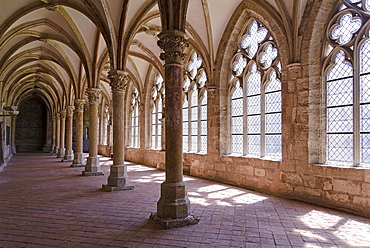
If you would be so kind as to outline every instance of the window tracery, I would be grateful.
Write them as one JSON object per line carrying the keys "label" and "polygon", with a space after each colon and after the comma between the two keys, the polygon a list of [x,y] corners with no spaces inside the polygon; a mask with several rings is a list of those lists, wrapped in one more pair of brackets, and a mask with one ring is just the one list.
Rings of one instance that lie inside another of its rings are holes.
{"label": "window tracery", "polygon": [[139,103],[140,105],[138,90],[135,88],[134,88],[131,95],[131,123],[130,128],[131,126],[131,136],[130,143],[131,147],[138,147],[140,146],[139,137]]}
{"label": "window tracery", "polygon": [[183,85],[183,148],[184,152],[192,152],[207,153],[207,89],[206,91],[207,76],[203,64],[202,58],[194,51],[191,56],[190,60],[185,69],[185,77]]}
{"label": "window tracery", "polygon": [[369,0],[343,0],[338,12],[334,15],[329,24],[327,32],[328,49],[325,67],[326,87],[326,160],[328,163],[335,162],[344,162],[343,165],[366,166],[370,161],[370,75],[370,51],[369,28],[368,20],[370,19]]}
{"label": "window tracery", "polygon": [[152,101],[153,103],[151,115],[152,116],[151,125],[151,148],[154,149],[161,149],[161,141],[162,137],[161,133],[162,127],[162,112],[164,97],[164,81],[161,75],[159,73],[154,82],[154,83],[152,91]]}
{"label": "window tracery", "polygon": [[248,155],[260,157],[281,157],[281,99],[280,64],[278,50],[274,41],[269,31],[260,23],[253,19],[248,26],[246,33],[240,38],[237,44],[238,49],[233,58],[231,64],[232,77],[230,82],[231,110],[231,153],[235,155]]}

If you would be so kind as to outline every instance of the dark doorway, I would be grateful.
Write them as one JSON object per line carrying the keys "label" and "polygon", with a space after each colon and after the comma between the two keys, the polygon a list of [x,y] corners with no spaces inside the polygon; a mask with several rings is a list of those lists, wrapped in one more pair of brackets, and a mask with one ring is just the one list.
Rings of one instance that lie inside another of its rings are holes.
{"label": "dark doorway", "polygon": [[33,97],[26,100],[20,104],[19,110],[19,114],[17,118],[16,123],[15,143],[17,152],[25,152],[42,151],[46,143],[47,123],[47,112],[45,104],[37,97]]}

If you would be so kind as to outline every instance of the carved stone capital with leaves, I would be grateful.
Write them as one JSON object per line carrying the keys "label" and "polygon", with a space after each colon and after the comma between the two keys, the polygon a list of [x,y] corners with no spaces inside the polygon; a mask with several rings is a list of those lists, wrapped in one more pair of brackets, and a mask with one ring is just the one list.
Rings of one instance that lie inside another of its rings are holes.
{"label": "carved stone capital with leaves", "polygon": [[186,55],[183,52],[185,48],[189,46],[189,44],[185,37],[185,34],[181,32],[177,31],[172,31],[168,32],[163,32],[158,35],[160,39],[157,43],[157,45],[165,52],[160,54],[160,58],[166,62],[166,64],[176,63],[181,65]]}
{"label": "carved stone capital with leaves", "polygon": [[62,110],[60,113],[60,117],[61,119],[65,119],[67,114],[67,110]]}
{"label": "carved stone capital with leaves", "polygon": [[85,99],[75,99],[74,101],[75,107],[75,111],[78,112],[83,112],[85,103],[86,103]]}
{"label": "carved stone capital with leaves", "polygon": [[86,91],[87,97],[88,95],[89,103],[91,103],[98,104],[99,102],[100,95],[101,93],[101,89],[97,88],[87,88]]}
{"label": "carved stone capital with leaves", "polygon": [[73,116],[73,112],[75,108],[73,105],[70,105],[66,107],[67,116]]}
{"label": "carved stone capital with leaves", "polygon": [[108,77],[110,80],[110,85],[112,89],[112,91],[125,91],[126,87],[128,83],[128,74],[126,71],[120,70],[113,70],[108,72]]}

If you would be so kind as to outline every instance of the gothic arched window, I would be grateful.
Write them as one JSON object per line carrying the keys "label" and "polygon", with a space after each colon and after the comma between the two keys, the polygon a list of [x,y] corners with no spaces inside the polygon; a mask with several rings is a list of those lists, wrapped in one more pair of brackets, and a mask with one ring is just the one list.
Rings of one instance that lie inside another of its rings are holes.
{"label": "gothic arched window", "polygon": [[136,88],[134,88],[131,95],[131,123],[130,127],[131,129],[130,142],[130,146],[133,147],[138,147],[140,146],[139,137],[139,96],[138,92]]}
{"label": "gothic arched window", "polygon": [[156,78],[154,82],[154,85],[152,91],[152,103],[153,101],[151,116],[152,116],[151,121],[151,148],[154,149],[161,149],[161,140],[162,134],[161,136],[162,128],[162,114],[164,95],[164,81],[161,75],[159,74]]}
{"label": "gothic arched window", "polygon": [[344,1],[339,10],[330,21],[327,32],[328,48],[325,70],[326,82],[326,157],[327,162],[335,161],[350,165],[363,165],[370,162],[370,45],[369,32],[370,6],[368,1],[352,0],[354,1]]}
{"label": "gothic arched window", "polygon": [[231,153],[235,155],[248,155],[260,157],[281,157],[281,94],[280,69],[279,53],[273,38],[268,30],[261,24],[254,20],[249,23],[246,33],[239,40],[237,44],[238,49],[233,58],[231,66],[232,76],[230,87],[231,105]]}
{"label": "gothic arched window", "polygon": [[207,92],[206,88],[207,76],[203,65],[203,61],[196,52],[193,52],[190,60],[185,69],[185,78],[183,86],[184,99],[183,102],[183,148],[184,152],[190,152],[207,153]]}

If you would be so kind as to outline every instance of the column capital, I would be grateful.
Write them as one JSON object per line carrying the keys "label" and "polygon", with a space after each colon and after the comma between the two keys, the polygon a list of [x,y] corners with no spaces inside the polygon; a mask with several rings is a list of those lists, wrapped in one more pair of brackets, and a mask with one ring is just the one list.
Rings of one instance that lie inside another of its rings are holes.
{"label": "column capital", "polygon": [[60,118],[60,113],[56,113],[55,116],[55,117],[58,121]]}
{"label": "column capital", "polygon": [[170,64],[174,63],[177,64],[181,64],[185,57],[186,56],[183,52],[185,48],[189,46],[189,44],[186,38],[185,39],[185,34],[184,32],[173,30],[175,31],[169,31],[163,32],[158,35],[159,39],[157,43],[157,45],[165,52],[160,54],[160,59],[165,60],[166,64]]}
{"label": "column capital", "polygon": [[66,107],[67,116],[72,116],[73,114],[73,112],[75,108],[75,106],[71,105],[70,105]]}
{"label": "column capital", "polygon": [[76,99],[74,100],[75,106],[75,111],[78,112],[83,112],[85,103],[86,103],[86,100],[84,99]]}
{"label": "column capital", "polygon": [[128,81],[128,74],[126,71],[120,70],[113,70],[108,72],[108,77],[110,80],[110,85],[112,89],[112,91],[125,91]]}
{"label": "column capital", "polygon": [[99,102],[100,95],[101,93],[101,89],[97,88],[88,88],[87,87],[86,92],[88,96],[89,102],[92,103],[98,104]]}
{"label": "column capital", "polygon": [[60,111],[60,118],[66,118],[67,112],[67,110],[63,109],[65,110]]}

